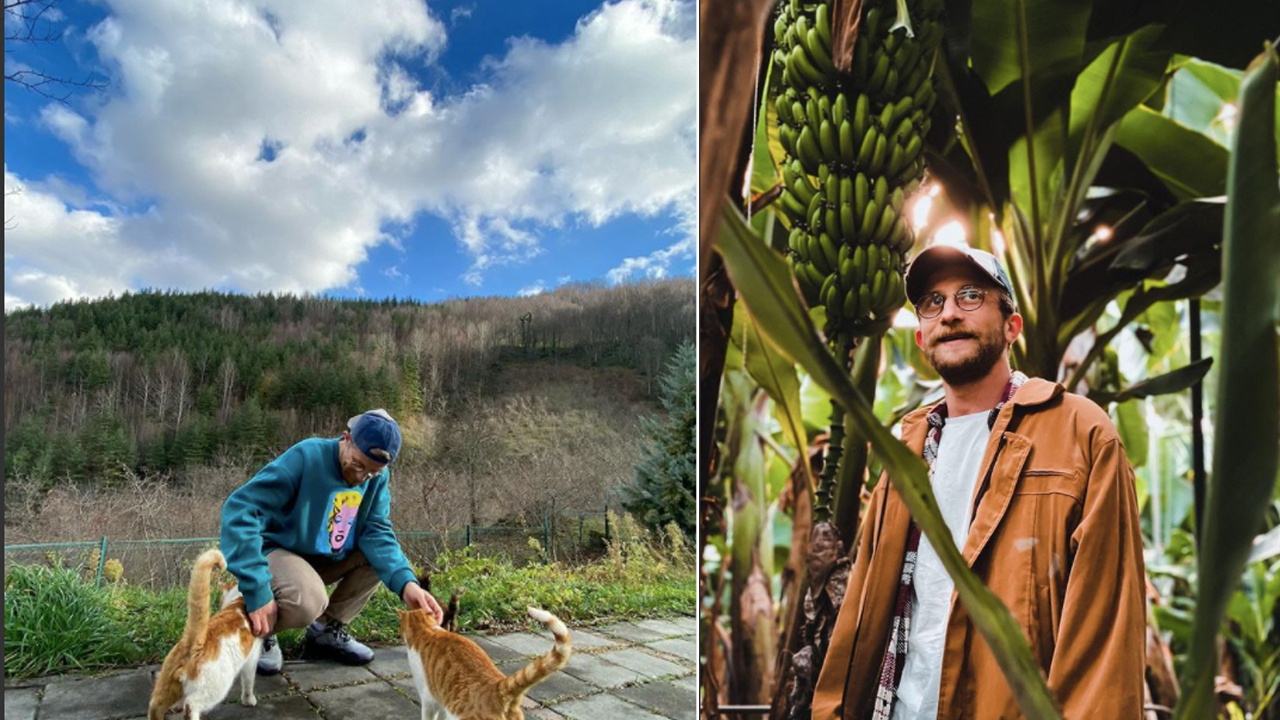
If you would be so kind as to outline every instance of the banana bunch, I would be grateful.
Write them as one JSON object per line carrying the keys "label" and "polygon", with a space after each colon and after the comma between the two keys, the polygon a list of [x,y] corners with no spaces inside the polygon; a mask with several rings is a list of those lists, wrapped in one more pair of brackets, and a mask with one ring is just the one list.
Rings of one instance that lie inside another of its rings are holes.
{"label": "banana bunch", "polygon": [[774,26],[773,73],[782,80],[773,84],[771,101],[776,112],[778,137],[786,156],[780,162],[783,187],[778,203],[790,229],[788,258],[808,304],[826,306],[828,333],[865,334],[871,323],[900,308],[905,300],[903,274],[906,255],[914,243],[914,232],[903,212],[904,202],[920,184],[924,172],[923,139],[930,126],[930,113],[936,98],[932,73],[936,51],[942,35],[942,0],[866,0],[850,73],[838,73],[832,57],[832,0],[781,0]]}

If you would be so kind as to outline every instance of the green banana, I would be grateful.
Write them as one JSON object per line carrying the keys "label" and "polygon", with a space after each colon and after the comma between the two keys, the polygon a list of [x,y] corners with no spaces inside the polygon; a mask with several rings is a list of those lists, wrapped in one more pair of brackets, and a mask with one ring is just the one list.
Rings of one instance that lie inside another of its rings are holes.
{"label": "green banana", "polygon": [[806,122],[815,133],[819,128],[822,117],[818,102],[820,95],[816,88],[810,88],[809,96],[805,103]]}
{"label": "green banana", "polygon": [[830,290],[833,288],[837,281],[837,277],[832,274],[828,274],[823,281],[818,294],[821,304],[826,305]]}
{"label": "green banana", "polygon": [[858,293],[852,288],[845,292],[842,310],[845,317],[855,319],[861,317],[861,310],[858,305]]}
{"label": "green banana", "polygon": [[910,137],[910,133],[913,131],[913,126],[909,118],[903,117],[895,127],[891,136],[893,145],[905,144],[906,139]]}
{"label": "green banana", "polygon": [[841,121],[838,132],[839,156],[842,162],[846,164],[852,164],[856,158],[854,146],[854,133],[850,122],[846,119]]}
{"label": "green banana", "polygon": [[852,255],[853,277],[852,287],[858,286],[864,283],[866,276],[867,260],[868,254],[865,245],[860,244],[856,246]]}
{"label": "green banana", "polygon": [[810,28],[806,34],[804,44],[808,54],[812,59],[816,67],[828,74],[835,75],[836,69],[829,52],[823,45],[823,43],[817,33],[816,29]]}
{"label": "green banana", "polygon": [[892,105],[893,111],[890,119],[890,123],[896,122],[901,118],[905,118],[912,107],[914,98],[910,95],[905,95]]}
{"label": "green banana", "polygon": [[884,206],[889,196],[889,188],[887,180],[883,175],[876,179],[874,186],[874,199],[877,205]]}
{"label": "green banana", "polygon": [[813,276],[811,272],[812,264],[802,261],[794,266],[796,275],[800,282],[801,287],[806,303],[813,307],[817,302],[820,285],[814,283]]}
{"label": "green banana", "polygon": [[870,91],[877,95],[881,95],[881,90],[888,76],[890,65],[888,56],[880,53],[877,57],[875,67],[870,78],[868,79],[867,86]]}
{"label": "green banana", "polygon": [[792,26],[795,30],[797,38],[801,40],[805,39],[810,28],[808,17],[802,13],[797,16]]}
{"label": "green banana", "polygon": [[823,215],[825,199],[822,193],[817,193],[810,202],[806,210],[806,215],[809,225],[809,229],[811,233],[817,233],[823,226]]}
{"label": "green banana", "polygon": [[904,148],[900,145],[895,143],[891,143],[893,146],[886,169],[886,173],[891,176],[896,176],[905,163],[905,157]]}
{"label": "green banana", "polygon": [[827,232],[822,232],[819,237],[819,246],[821,250],[823,258],[826,262],[828,268],[827,272],[833,272],[838,269],[838,249],[835,243]]}
{"label": "green banana", "polygon": [[891,127],[892,117],[894,110],[894,105],[891,103],[886,103],[882,109],[877,119],[882,133],[888,134]]}
{"label": "green banana", "polygon": [[808,125],[801,128],[796,144],[797,155],[807,171],[816,174],[822,158],[821,151]]}
{"label": "green banana", "polygon": [[804,250],[803,241],[803,231],[797,227],[792,227],[788,237],[788,246],[792,252],[798,255],[803,255]]}
{"label": "green banana", "polygon": [[884,205],[874,233],[872,237],[874,243],[882,243],[887,237],[897,217],[897,215],[891,205]]}
{"label": "green banana", "polygon": [[865,208],[870,198],[870,183],[865,173],[859,172],[855,180],[855,193],[854,200],[856,208]]}
{"label": "green banana", "polygon": [[812,64],[801,46],[797,44],[787,56],[791,64],[789,69],[793,70],[793,76],[797,70],[801,77],[808,82],[810,86],[823,87],[827,84],[827,78]]}
{"label": "green banana", "polygon": [[816,191],[809,186],[807,180],[797,177],[792,182],[790,186],[794,195],[799,201],[807,206],[813,199]]}
{"label": "green banana", "polygon": [[774,107],[778,120],[779,124],[791,124],[793,121],[790,115],[790,105],[783,96],[778,96],[774,102]]}
{"label": "green banana", "polygon": [[859,39],[865,38],[870,39],[877,36],[881,19],[882,9],[878,6],[874,6],[865,13],[863,28]]}
{"label": "green banana", "polygon": [[885,274],[883,270],[877,270],[871,281],[870,287],[871,309],[878,309],[884,306]]}
{"label": "green banana", "polygon": [[864,282],[858,289],[859,295],[859,305],[863,313],[869,312],[873,307],[871,293],[871,288],[869,283]]}
{"label": "green banana", "polygon": [[880,173],[884,171],[884,167],[887,157],[888,144],[887,139],[883,134],[878,135],[876,144],[869,167],[872,172]]}
{"label": "green banana", "polygon": [[855,103],[853,130],[853,139],[855,143],[860,142],[863,138],[868,129],[869,111],[870,100],[865,93],[859,93]]}
{"label": "green banana", "polygon": [[856,163],[861,167],[869,165],[873,156],[878,134],[877,129],[871,126],[863,137]]}
{"label": "green banana", "polygon": [[864,35],[856,42],[854,50],[854,60],[851,68],[856,84],[861,87],[865,87],[867,83],[871,64],[869,43],[863,40],[866,36]]}
{"label": "green banana", "polygon": [[843,121],[847,119],[849,110],[847,97],[844,92],[839,92],[832,104],[831,113],[831,118],[834,124],[838,125]]}
{"label": "green banana", "polygon": [[898,70],[894,67],[889,67],[887,74],[886,79],[881,89],[881,94],[892,97],[896,94],[900,79]]}
{"label": "green banana", "polygon": [[836,130],[832,123],[829,119],[823,119],[819,126],[819,145],[824,157],[833,159],[838,158],[840,154],[839,145],[836,135]]}
{"label": "green banana", "polygon": [[881,268],[882,256],[877,246],[873,244],[867,244],[867,263],[864,278],[864,282],[869,282]]}
{"label": "green banana", "polygon": [[904,155],[908,162],[915,160],[920,154],[923,148],[923,144],[921,136],[917,135],[912,137],[906,146],[904,151]]}
{"label": "green banana", "polygon": [[784,188],[780,197],[780,201],[784,210],[790,217],[794,221],[799,220],[806,217],[804,205],[800,203],[790,189]]}
{"label": "green banana", "polygon": [[865,241],[869,239],[872,235],[879,216],[879,209],[873,200],[868,202],[865,206],[859,227],[858,236]]}
{"label": "green banana", "polygon": [[830,17],[830,6],[825,2],[819,4],[816,10],[815,17],[815,29],[822,42],[828,47],[832,47],[832,41]]}

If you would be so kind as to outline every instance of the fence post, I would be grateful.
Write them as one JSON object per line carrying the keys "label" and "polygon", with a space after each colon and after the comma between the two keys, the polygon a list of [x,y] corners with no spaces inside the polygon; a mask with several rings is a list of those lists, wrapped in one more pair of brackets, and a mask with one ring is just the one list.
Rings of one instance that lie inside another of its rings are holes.
{"label": "fence post", "polygon": [[472,525],[467,523],[466,528],[466,547],[469,548],[472,543]]}
{"label": "fence post", "polygon": [[551,516],[548,511],[544,511],[543,534],[544,538],[544,562],[549,562],[551,558],[551,535],[550,528]]}
{"label": "fence post", "polygon": [[607,504],[605,508],[604,521],[604,530],[606,542],[611,540],[611,532],[610,527],[609,514]]}
{"label": "fence post", "polygon": [[99,560],[96,572],[95,583],[95,587],[100,587],[103,576],[107,550],[108,540],[107,535],[104,534],[101,539],[99,550]]}

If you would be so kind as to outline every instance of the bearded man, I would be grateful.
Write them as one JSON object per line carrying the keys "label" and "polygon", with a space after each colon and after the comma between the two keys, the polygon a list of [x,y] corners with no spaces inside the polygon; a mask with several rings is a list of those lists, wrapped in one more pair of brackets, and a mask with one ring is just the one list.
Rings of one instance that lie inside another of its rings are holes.
{"label": "bearded man", "polygon": [[[992,254],[965,247],[933,246],[922,251],[907,269],[906,288],[920,322],[914,340],[941,377],[945,396],[938,404],[917,410],[903,419],[901,439],[925,459],[941,514],[969,566],[1013,613],[1068,720],[1141,719],[1144,695],[1145,577],[1134,477],[1115,428],[1101,407],[1051,381],[1030,378],[1010,368],[1009,349],[1024,327],[1006,271]],[[814,693],[814,720],[1002,720],[1022,717],[1008,684],[928,540],[922,536],[894,485],[882,476],[870,499],[846,592]]]}

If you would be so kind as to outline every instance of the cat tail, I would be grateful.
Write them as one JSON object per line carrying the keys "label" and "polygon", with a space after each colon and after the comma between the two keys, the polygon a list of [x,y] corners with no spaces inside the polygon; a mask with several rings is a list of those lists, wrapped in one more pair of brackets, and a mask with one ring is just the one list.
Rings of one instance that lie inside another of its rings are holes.
{"label": "cat tail", "polygon": [[501,690],[509,697],[520,697],[534,685],[565,665],[568,661],[572,651],[570,634],[563,622],[550,613],[537,608],[530,607],[527,612],[531,617],[540,622],[550,630],[555,637],[555,646],[546,654],[537,658],[514,674],[504,679]]}
{"label": "cat tail", "polygon": [[451,632],[456,631],[456,620],[459,610],[459,598],[465,588],[457,587],[453,592],[448,603],[446,608],[443,613],[443,618],[439,625],[442,628]]}
{"label": "cat tail", "polygon": [[202,645],[206,637],[210,613],[211,584],[214,572],[225,569],[225,558],[217,548],[205,551],[198,557],[192,570],[188,596],[188,612],[186,625],[184,629],[183,640],[193,649]]}

